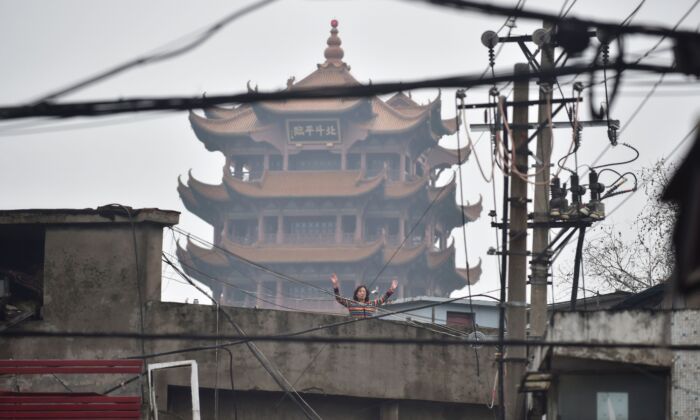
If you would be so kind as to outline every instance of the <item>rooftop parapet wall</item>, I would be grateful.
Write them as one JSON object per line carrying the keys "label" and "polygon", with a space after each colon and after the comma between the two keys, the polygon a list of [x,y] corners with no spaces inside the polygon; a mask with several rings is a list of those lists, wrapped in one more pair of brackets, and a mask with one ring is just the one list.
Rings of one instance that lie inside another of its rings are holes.
{"label": "rooftop parapet wall", "polygon": [[[632,311],[558,312],[554,314],[546,333],[546,341],[566,341],[588,343],[655,343],[662,344],[670,342],[670,312],[636,310]],[[672,362],[672,355],[670,351],[662,350],[614,348],[572,347],[564,348],[558,347],[553,349],[552,356],[571,357],[616,362],[643,364],[654,366],[670,366]]]}
{"label": "rooftop parapet wall", "polygon": [[[418,400],[467,404],[486,404],[491,400],[489,382],[494,373],[489,357],[494,351],[486,347],[479,348],[479,377],[477,372],[474,348],[463,345],[440,346],[419,344],[318,343],[263,342],[256,344],[263,353],[300,392],[315,394],[405,400]],[[0,358],[69,358],[74,359],[117,358],[140,355],[140,341],[133,339],[76,338],[14,338],[0,352]],[[216,311],[212,306],[149,302],[144,313],[146,334],[216,334]],[[347,317],[296,312],[234,308],[223,308],[247,333],[259,335],[283,334],[343,321]],[[403,339],[445,339],[441,335],[405,323],[372,319],[315,332],[313,336]],[[231,346],[236,391],[280,391],[279,387],[246,347],[242,344]],[[217,364],[215,350],[206,350],[149,358],[150,363],[176,360],[195,359],[199,366],[200,387],[214,388],[218,370],[218,388],[230,390],[228,355],[219,351]],[[151,354],[214,344],[214,340],[156,340],[144,341],[146,354]],[[39,331],[62,331],[66,329],[62,324],[33,321],[23,324],[23,328]],[[164,381],[171,385],[189,386],[189,373],[174,371],[164,375]],[[114,324],[105,319],[95,317],[90,325],[84,325],[82,331],[113,331]],[[237,335],[236,331],[220,315],[219,335]],[[92,386],[98,389],[114,386],[114,378],[106,378]],[[137,309],[133,306],[120,308],[124,317],[131,318]],[[139,332],[135,325],[130,331]]]}

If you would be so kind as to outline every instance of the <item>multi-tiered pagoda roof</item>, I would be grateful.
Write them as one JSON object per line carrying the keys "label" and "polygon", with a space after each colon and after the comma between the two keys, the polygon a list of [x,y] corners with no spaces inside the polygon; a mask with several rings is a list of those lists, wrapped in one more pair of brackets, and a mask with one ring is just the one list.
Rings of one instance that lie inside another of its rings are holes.
{"label": "multi-tiered pagoda roof", "polygon": [[[178,190],[186,208],[214,227],[214,248],[207,248],[190,241],[177,252],[185,270],[217,291],[224,291],[222,284],[234,284],[243,289],[263,290],[268,286],[275,286],[275,301],[294,306],[288,288],[255,270],[255,265],[269,266],[292,275],[314,278],[323,287],[330,272],[338,271],[355,284],[371,281],[373,274],[384,272],[401,278],[400,297],[418,294],[444,295],[480,278],[480,266],[470,270],[454,268],[454,247],[447,242],[452,229],[477,219],[482,211],[481,199],[472,204],[458,205],[455,199],[455,180],[438,184],[437,180],[444,171],[468,159],[469,149],[451,150],[439,146],[438,140],[456,131],[457,119],[442,120],[440,95],[426,104],[418,104],[408,94],[399,93],[386,100],[381,98],[288,100],[207,109],[202,116],[191,111],[190,121],[196,135],[208,150],[222,152],[226,159],[221,183],[213,185],[198,181],[190,173],[186,183],[179,182]],[[312,87],[360,85],[342,59],[344,55],[335,20],[325,52],[326,61],[301,81],[288,80],[287,90]],[[302,304],[295,307],[310,309]]]}

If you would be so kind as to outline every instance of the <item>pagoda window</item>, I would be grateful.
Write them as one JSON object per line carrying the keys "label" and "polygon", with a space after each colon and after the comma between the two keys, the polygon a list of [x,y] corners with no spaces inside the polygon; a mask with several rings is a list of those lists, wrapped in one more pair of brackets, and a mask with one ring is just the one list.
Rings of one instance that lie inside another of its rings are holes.
{"label": "pagoda window", "polygon": [[231,176],[246,181],[260,180],[264,169],[264,156],[252,155],[250,156],[232,156],[229,161],[229,171]]}
{"label": "pagoda window", "polygon": [[428,293],[426,293],[426,288],[421,286],[415,286],[410,288],[410,295],[414,297],[423,296],[424,296]]}
{"label": "pagoda window", "polygon": [[289,297],[296,299],[312,299],[316,300],[328,296],[317,288],[312,287],[303,285],[290,284],[288,290]]}
{"label": "pagoda window", "polygon": [[424,229],[420,228],[415,228],[412,233],[411,230],[415,224],[419,222],[418,220],[411,221],[405,220],[404,223],[404,231],[407,237],[410,231],[410,238],[408,241],[408,245],[413,246],[417,246],[423,243],[424,239]]}
{"label": "pagoda window", "polygon": [[381,153],[367,154],[367,176],[374,176],[382,172],[386,165],[388,173],[387,174],[390,180],[400,180],[400,155],[396,154]]}
{"label": "pagoda window", "polygon": [[278,171],[283,170],[283,159],[282,155],[270,155],[269,158],[269,169],[273,171]]}
{"label": "pagoda window", "polygon": [[342,228],[342,243],[353,243],[355,235],[357,223],[357,218],[353,215],[344,215],[341,220]]}
{"label": "pagoda window", "polygon": [[396,245],[400,242],[399,235],[399,218],[379,217],[368,217],[365,222],[365,239],[369,241],[374,241],[381,237],[384,232],[386,235],[387,244]]}
{"label": "pagoda window", "polygon": [[352,153],[347,155],[347,159],[346,168],[349,170],[359,170],[361,167],[361,154],[356,153]]}
{"label": "pagoda window", "polygon": [[266,243],[276,243],[277,239],[278,224],[278,220],[277,216],[266,216],[263,221],[264,229],[264,239]]}
{"label": "pagoda window", "polygon": [[234,242],[246,245],[252,244],[256,242],[258,238],[258,219],[231,219],[228,224],[228,234],[230,239]]}
{"label": "pagoda window", "polygon": [[285,217],[285,242],[290,243],[308,244],[331,243],[335,243],[336,223],[336,216],[330,216],[310,217],[308,216]]}
{"label": "pagoda window", "polygon": [[416,176],[418,177],[422,177],[424,176],[424,172],[423,167],[420,163],[416,162],[414,170]]}
{"label": "pagoda window", "polygon": [[306,151],[298,154],[289,156],[289,169],[292,170],[314,171],[337,170],[341,169],[341,155],[325,151]]}

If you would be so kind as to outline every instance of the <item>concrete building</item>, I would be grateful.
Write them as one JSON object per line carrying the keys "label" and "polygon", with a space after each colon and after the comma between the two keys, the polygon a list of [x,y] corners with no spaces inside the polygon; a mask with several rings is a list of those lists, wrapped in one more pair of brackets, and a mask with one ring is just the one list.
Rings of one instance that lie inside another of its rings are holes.
{"label": "concrete building", "polygon": [[[423,323],[428,323],[470,330],[475,323],[480,328],[498,329],[499,311],[498,302],[485,300],[473,299],[471,305],[467,298],[455,302],[448,298],[421,296],[394,300],[384,308],[394,312],[401,311],[399,315],[388,316],[382,319],[407,319]],[[433,304],[440,304],[435,306],[424,307]]]}
{"label": "concrete building", "polygon": [[[177,188],[186,208],[213,227],[213,246],[191,240],[177,253],[185,271],[209,287],[229,305],[336,312],[344,310],[331,299],[325,299],[319,289],[330,287],[329,277],[332,272],[339,274],[341,293],[349,294],[360,284],[378,285],[384,292],[394,277],[400,280],[396,298],[427,296],[443,297],[479,279],[477,272],[455,267],[455,249],[448,241],[453,229],[480,217],[482,206],[480,196],[463,206],[456,204],[456,177],[444,185],[435,183],[441,174],[457,163],[465,163],[470,149],[448,150],[437,144],[442,137],[456,132],[457,118],[442,120],[440,95],[427,104],[417,104],[409,94],[399,93],[386,100],[376,96],[368,98],[296,100],[245,104],[231,108],[218,107],[190,114],[192,130],[208,150],[222,153],[225,158],[222,180],[217,186],[203,183],[191,176]],[[286,89],[296,91],[314,87],[345,87],[362,85],[350,72],[334,20],[324,53],[325,61],[306,77],[288,80]],[[304,280],[314,286],[291,284],[250,265],[250,261]],[[269,296],[269,302],[258,302],[242,289]]]}
{"label": "concrete building", "polygon": [[[554,314],[546,334],[545,341],[582,343],[582,347],[542,347],[534,363],[539,367],[538,372],[530,372],[523,381],[524,387],[533,393],[534,413],[546,413],[547,417],[564,420],[593,419],[692,419],[700,416],[700,380],[700,356],[697,351],[682,351],[663,348],[668,345],[693,345],[700,342],[697,326],[700,321],[700,311],[694,310],[662,311],[658,310],[630,309],[617,311],[564,312]],[[593,343],[618,344],[635,343],[658,344],[659,348],[651,349],[586,347]]]}
{"label": "concrete building", "polygon": [[[224,341],[216,337],[240,336],[240,330],[252,335],[282,335],[345,321],[347,317],[297,312],[160,302],[162,229],[178,222],[177,212],[113,206],[84,210],[21,210],[0,212],[1,273],[10,284],[10,294],[3,302],[5,314],[9,308],[34,308],[29,316],[8,326],[0,334],[0,359],[118,359],[132,357],[144,358],[147,364],[191,359],[198,362],[202,415],[206,420],[214,417],[215,400],[218,404],[218,418],[256,419],[261,418],[305,418],[299,410],[284,394],[277,379],[283,376],[323,419],[490,419],[493,415],[487,404],[491,401],[493,348],[475,349],[467,345],[411,344],[410,339],[455,340],[412,324],[371,319],[323,329],[304,335],[323,338],[404,339],[404,344],[328,343],[277,341],[230,345],[230,352],[200,349]],[[145,381],[123,376],[52,375],[0,377],[0,389],[28,392],[103,392],[114,387],[117,394],[140,394]],[[156,374],[156,391],[160,418],[189,417],[189,372],[171,370]],[[481,355],[477,373],[475,350]]]}

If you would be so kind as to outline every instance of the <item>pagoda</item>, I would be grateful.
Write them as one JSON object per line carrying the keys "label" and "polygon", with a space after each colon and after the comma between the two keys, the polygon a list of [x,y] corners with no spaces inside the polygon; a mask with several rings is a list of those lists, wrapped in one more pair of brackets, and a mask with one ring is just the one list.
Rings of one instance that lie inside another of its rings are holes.
{"label": "pagoda", "polygon": [[[208,248],[188,239],[185,247],[178,247],[178,258],[186,272],[209,287],[226,305],[331,312],[344,310],[333,299],[308,283],[330,291],[329,275],[335,271],[341,280],[341,292],[349,296],[358,284],[367,284],[383,293],[394,277],[400,279],[396,297],[443,296],[480,278],[480,264],[468,270],[455,267],[455,250],[449,239],[452,229],[477,219],[482,211],[481,198],[474,204],[456,205],[454,172],[446,184],[440,174],[468,158],[469,149],[449,150],[438,145],[439,138],[457,131],[457,119],[442,120],[440,95],[426,104],[417,104],[409,94],[399,93],[386,100],[380,98],[292,100],[246,104],[231,108],[219,107],[204,110],[203,115],[189,113],[192,129],[208,150],[221,152],[226,157],[221,184],[209,185],[190,176],[185,185],[179,180],[178,192],[187,209],[214,227],[214,247]],[[296,83],[292,77],[287,81],[287,90],[329,86],[356,86],[361,84],[350,74],[350,67],[344,61],[336,20],[332,21],[324,61],[315,71]],[[280,274],[304,281],[295,283]]]}

